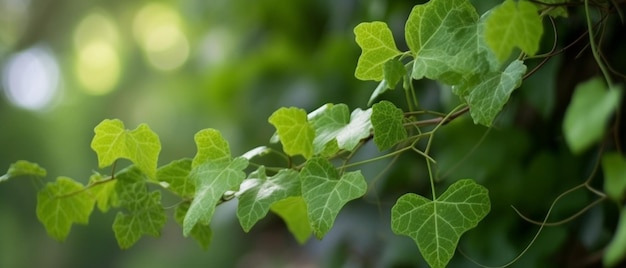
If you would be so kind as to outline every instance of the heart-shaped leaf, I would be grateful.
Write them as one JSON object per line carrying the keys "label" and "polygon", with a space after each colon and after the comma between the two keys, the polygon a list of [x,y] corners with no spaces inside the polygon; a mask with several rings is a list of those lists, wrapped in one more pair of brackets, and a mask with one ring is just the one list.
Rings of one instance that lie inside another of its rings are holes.
{"label": "heart-shaped leaf", "polygon": [[466,179],[455,182],[438,198],[433,201],[421,196],[411,193],[406,194],[400,197],[392,209],[392,229],[394,233],[411,237],[416,243],[422,255],[431,267],[445,267],[453,256],[460,237],[465,232],[475,227],[490,211],[490,203],[487,189],[471,180]]}

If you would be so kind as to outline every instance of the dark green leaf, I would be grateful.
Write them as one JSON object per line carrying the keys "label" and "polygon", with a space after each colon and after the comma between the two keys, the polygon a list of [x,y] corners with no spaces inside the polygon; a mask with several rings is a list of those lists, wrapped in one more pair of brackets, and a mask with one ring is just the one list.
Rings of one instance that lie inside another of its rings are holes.
{"label": "dark green leaf", "polygon": [[374,141],[380,151],[385,150],[396,144],[407,137],[407,132],[403,125],[404,116],[402,110],[398,108],[392,103],[388,101],[381,101],[372,107],[373,110],[371,118],[374,131]]}

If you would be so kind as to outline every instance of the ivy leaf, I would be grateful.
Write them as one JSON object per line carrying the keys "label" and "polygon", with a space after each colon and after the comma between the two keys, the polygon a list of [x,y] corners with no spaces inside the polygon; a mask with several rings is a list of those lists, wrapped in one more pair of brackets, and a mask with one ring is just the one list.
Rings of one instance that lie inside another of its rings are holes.
{"label": "ivy leaf", "polygon": [[563,129],[566,141],[570,149],[577,154],[582,152],[594,143],[600,140],[606,131],[607,122],[619,104],[621,97],[621,90],[617,89],[607,90],[603,82],[600,78],[595,78],[577,86],[565,114],[563,122]]}
{"label": "ivy leaf", "polygon": [[7,180],[15,177],[24,176],[31,176],[41,178],[45,177],[47,174],[46,170],[38,165],[38,164],[23,160],[19,160],[12,164],[11,164],[6,174],[1,176],[0,177],[0,183]]}
{"label": "ivy leaf", "polygon": [[381,95],[388,90],[393,90],[397,85],[403,79],[407,73],[407,71],[403,63],[399,59],[393,58],[386,62],[383,66],[383,80],[379,84],[370,97],[368,104],[369,106],[377,98]]}
{"label": "ivy leaf", "polygon": [[604,174],[604,190],[609,198],[619,203],[623,202],[626,192],[626,159],[621,155],[617,153],[608,153],[603,156],[602,161],[602,167]]}
{"label": "ivy leaf", "polygon": [[371,120],[374,131],[374,142],[380,151],[386,150],[407,137],[407,132],[403,125],[404,116],[402,110],[398,108],[392,103],[388,101],[381,101],[372,107],[373,112],[372,113]]}
{"label": "ivy leaf", "polygon": [[477,36],[480,29],[478,22],[479,17],[475,9],[468,0],[433,0],[424,4],[416,5],[412,10],[406,23],[405,30],[406,41],[415,59],[413,63],[412,77],[417,80],[424,77],[434,80],[438,80],[449,85],[455,85],[461,82],[465,75],[484,72],[490,67],[487,57],[488,53],[487,48]]}
{"label": "ivy leaf", "polygon": [[335,219],[342,207],[349,201],[360,197],[364,195],[367,189],[367,185],[360,171],[346,173],[340,178],[338,173],[334,166],[327,160],[323,158],[313,158],[306,162],[305,166],[300,173],[302,196],[306,204],[308,218],[311,224],[312,229],[318,239],[320,239],[331,229]]}
{"label": "ivy leaf", "polygon": [[[562,17],[567,18],[568,16],[568,12],[566,6],[566,5],[557,6],[556,4],[563,4],[568,2],[570,0],[544,0],[540,2],[535,2],[536,5],[546,9],[549,9],[548,15],[549,15],[555,18],[558,17]],[[541,4],[544,3],[548,5]]]}
{"label": "ivy leaf", "polygon": [[236,189],[245,179],[245,174],[242,170],[248,166],[248,162],[245,158],[239,157],[229,161],[209,161],[198,166],[192,169],[189,178],[196,184],[196,191],[195,196],[184,219],[183,226],[183,232],[184,236],[189,236],[194,227],[198,224],[207,225],[209,224],[214,213],[215,207],[221,199],[224,193],[227,191]]}
{"label": "ivy leaf", "polygon": [[64,241],[69,233],[73,223],[88,224],[89,217],[94,207],[94,200],[84,189],[83,185],[67,177],[58,177],[55,183],[49,183],[41,190],[37,193],[37,204],[36,213],[39,220],[44,226],[48,234],[55,239],[59,241]]}
{"label": "ivy leaf", "polygon": [[144,235],[150,235],[156,237],[160,236],[161,230],[165,224],[166,218],[161,202],[161,192],[158,191],[148,192],[146,182],[138,168],[132,166],[117,174],[117,180],[116,191],[118,194],[120,206],[126,210],[118,212],[113,224],[113,229],[117,241],[120,248],[125,249],[129,248],[133,245]]}
{"label": "ivy leaf", "polygon": [[133,130],[128,130],[124,128],[123,122],[117,119],[112,120],[106,119],[95,127],[95,135],[91,143],[91,148],[97,153],[99,166],[101,168],[109,166],[115,161],[120,158],[125,158],[131,161],[143,172],[151,178],[155,178],[157,166],[158,156],[161,149],[161,145],[158,136],[146,124],[142,124]]}
{"label": "ivy leaf", "polygon": [[115,207],[119,206],[119,200],[116,191],[115,191],[118,180],[102,178],[102,174],[95,174],[90,177],[89,184],[89,192],[95,200],[98,208],[102,212],[107,212],[111,207]]}
{"label": "ivy leaf", "polygon": [[[210,244],[212,237],[212,231],[209,225],[197,224],[199,225],[194,226],[189,235],[205,250],[207,250]],[[177,207],[175,213],[175,221],[181,226],[183,226],[184,219],[187,212],[190,206],[190,202],[184,202]]]}
{"label": "ivy leaf", "polygon": [[453,256],[460,236],[465,232],[475,227],[490,211],[490,203],[487,189],[477,184],[471,180],[467,179],[457,181],[448,188],[440,197],[433,201],[418,195],[410,193],[401,196],[393,207],[391,223],[393,232],[397,234],[411,237],[416,243],[423,257],[431,267],[445,267]]}
{"label": "ivy leaf", "polygon": [[361,23],[354,28],[355,40],[363,51],[358,60],[355,75],[356,78],[362,80],[370,80],[381,81],[384,75],[383,72],[384,64],[389,60],[401,54],[401,52],[397,49],[391,31],[385,22],[370,22],[366,23]]}
{"label": "ivy leaf", "polygon": [[312,233],[311,226],[307,214],[307,207],[304,199],[300,196],[292,196],[276,202],[271,206],[271,211],[281,217],[286,224],[288,229],[294,236],[299,244],[303,244],[308,240]]}
{"label": "ivy leaf", "polygon": [[511,53],[514,47],[518,47],[528,55],[535,55],[538,50],[541,37],[543,33],[543,27],[541,18],[535,5],[526,1],[522,1],[506,0],[504,3],[492,9],[486,21],[485,38],[488,45],[494,52],[499,60],[503,61],[507,59]]}
{"label": "ivy leaf", "polygon": [[270,208],[270,206],[278,201],[291,196],[296,196],[300,195],[300,186],[299,175],[297,171],[289,169],[282,169],[275,175],[271,177],[266,176],[265,169],[262,165],[256,171],[251,173],[245,181],[240,185],[240,190],[237,194],[239,201],[237,212],[237,216],[244,231],[247,232],[260,220],[265,217]]}
{"label": "ivy leaf", "polygon": [[191,167],[195,167],[199,165],[208,161],[226,161],[230,160],[231,156],[230,148],[228,142],[224,139],[219,131],[215,129],[203,129],[195,134],[194,137],[197,149],[197,152],[193,160]]}
{"label": "ivy leaf", "polygon": [[195,186],[192,180],[189,179],[189,174],[191,170],[192,163],[192,159],[182,159],[173,161],[168,164],[161,167],[157,170],[157,180],[161,182],[166,182],[169,190],[183,198],[192,198],[195,192]]}
{"label": "ivy leaf", "polygon": [[256,147],[243,154],[242,157],[247,159],[249,160],[255,157],[259,156],[263,156],[271,152],[271,148],[270,148],[266,146],[259,146],[257,147]]}
{"label": "ivy leaf", "polygon": [[269,121],[276,129],[284,150],[288,155],[293,156],[299,154],[308,159],[313,155],[313,143],[315,132],[308,121],[306,112],[301,109],[293,107],[288,108],[282,107],[276,111],[269,117]]}
{"label": "ivy leaf", "polygon": [[315,138],[313,142],[315,154],[319,154],[325,149],[329,142],[333,141],[337,141],[337,148],[352,151],[357,146],[361,139],[368,137],[372,128],[370,120],[371,113],[371,109],[366,110],[356,109],[349,116],[349,110],[346,104],[341,104],[335,105],[329,104],[327,109],[323,110],[320,114],[312,117],[311,124],[315,130]]}
{"label": "ivy leaf", "polygon": [[521,60],[515,60],[502,72],[494,72],[483,75],[479,75],[472,78],[471,82],[463,86],[469,86],[471,90],[466,98],[468,104],[470,108],[470,113],[475,123],[489,127],[508,100],[512,92],[521,85],[523,75],[526,71],[526,67]]}

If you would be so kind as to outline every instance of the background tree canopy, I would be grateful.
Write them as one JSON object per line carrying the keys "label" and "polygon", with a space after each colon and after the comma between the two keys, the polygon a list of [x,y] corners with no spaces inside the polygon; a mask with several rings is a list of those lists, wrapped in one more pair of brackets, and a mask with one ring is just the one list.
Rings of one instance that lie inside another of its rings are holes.
{"label": "background tree canopy", "polygon": [[[386,100],[378,108],[395,113],[393,102],[404,111],[411,109],[403,90],[377,89],[370,74],[356,68],[361,53],[366,54],[366,45],[355,36],[379,27],[375,23],[357,27],[361,22],[382,21],[388,25],[397,49],[388,58],[424,47],[405,36],[405,24],[413,7],[426,1],[322,1],[90,1],[0,0],[0,67],[1,73],[0,130],[0,169],[23,158],[45,167],[50,177],[68,176],[86,185],[96,171],[109,175],[115,167],[96,170],[101,163],[90,147],[96,125],[107,118],[119,118],[130,130],[145,122],[157,134],[162,144],[158,166],[195,154],[194,134],[206,128],[219,129],[234,157],[267,143],[281,123],[275,112],[281,107],[299,107],[309,113],[327,103],[344,103],[351,109],[369,109],[368,102]],[[443,198],[453,198],[442,192],[456,180],[458,188],[474,185],[467,177],[489,190],[490,212],[480,224],[463,235],[449,267],[467,267],[474,260],[486,265],[502,265],[512,260],[530,244],[550,208],[549,224],[544,226],[528,251],[512,265],[516,267],[592,266],[601,264],[604,250],[616,235],[623,203],[624,186],[623,153],[626,134],[623,109],[614,111],[605,107],[624,107],[623,92],[604,102],[578,102],[574,93],[594,86],[592,77],[603,77],[589,43],[587,17],[593,21],[599,51],[616,86],[625,83],[626,57],[624,26],[620,16],[625,1],[592,1],[592,15],[586,14],[582,1],[549,1],[534,4],[551,17],[542,21],[543,33],[536,49],[517,39],[516,44],[527,56],[524,80],[492,122],[479,119],[473,110],[440,127],[428,152],[436,161],[437,192]],[[211,222],[212,238],[207,250],[182,236],[175,217],[168,217],[159,238],[144,237],[129,249],[121,250],[111,227],[116,217],[94,210],[87,226],[77,224],[62,244],[50,238],[36,216],[37,193],[46,183],[33,179],[0,180],[0,267],[170,267],[174,266],[257,267],[408,267],[428,265],[412,240],[392,232],[392,207],[404,193],[431,195],[430,168],[419,154],[404,154],[358,166],[368,186],[367,194],[345,205],[322,240],[292,235],[280,217],[272,213],[244,232],[236,214],[238,200],[227,201],[217,207]],[[429,69],[423,75],[431,79],[411,80],[421,110],[449,112],[459,104],[464,89],[445,86],[452,78],[443,75],[434,80]],[[594,121],[597,110],[613,120],[580,131],[603,142],[570,141],[572,120]],[[378,157],[380,145],[394,146],[376,137],[351,156],[356,161]],[[317,159],[301,167],[304,173],[320,170],[339,177],[324,161]],[[471,1],[480,15],[505,1]],[[164,192],[161,202],[171,216],[180,200]],[[520,53],[511,46],[495,52],[501,62]],[[589,91],[587,99],[602,99],[603,94]],[[567,114],[569,105],[582,107],[573,115]],[[282,163],[281,157],[270,158],[267,163]],[[619,178],[606,186],[606,177]],[[610,157],[599,158],[606,152],[616,152]],[[342,174],[356,180],[354,173]],[[302,195],[307,201],[318,197]],[[402,73],[395,81],[403,84]],[[505,33],[489,33],[498,38]],[[394,67],[404,72],[402,63]]]}

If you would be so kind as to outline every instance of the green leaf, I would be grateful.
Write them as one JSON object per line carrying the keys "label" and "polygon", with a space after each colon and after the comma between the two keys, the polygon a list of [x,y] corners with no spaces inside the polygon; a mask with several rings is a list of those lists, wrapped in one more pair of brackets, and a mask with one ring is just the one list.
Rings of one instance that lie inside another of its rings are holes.
{"label": "green leaf", "polygon": [[272,149],[266,146],[259,146],[257,147],[256,147],[243,154],[242,157],[247,159],[249,160],[255,157],[259,156],[263,156],[271,152],[273,150]]}
{"label": "green leaf", "polygon": [[620,218],[613,239],[606,249],[603,258],[603,263],[605,267],[615,267],[625,258],[626,254],[626,207],[624,207],[620,213]]}
{"label": "green leaf", "polygon": [[352,151],[357,146],[361,139],[368,137],[372,128],[370,120],[371,113],[371,109],[366,110],[356,109],[349,116],[349,110],[346,104],[331,105],[333,104],[327,104],[325,109],[318,114],[312,117],[311,124],[315,130],[315,138],[313,142],[314,152],[316,155],[321,153],[327,147],[329,142],[333,141],[337,141],[337,148]]}
{"label": "green leaf", "polygon": [[486,21],[485,37],[486,42],[496,55],[500,61],[506,60],[512,52],[514,47],[518,47],[527,54],[533,56],[538,51],[543,29],[542,21],[535,5],[526,1],[522,1],[506,0],[504,3],[492,9]]}
{"label": "green leaf", "polygon": [[383,79],[371,95],[367,105],[370,105],[378,97],[388,90],[393,90],[402,79],[407,75],[407,71],[403,63],[398,59],[393,58],[384,63],[383,70]]}
{"label": "green leaf", "polygon": [[73,223],[87,224],[94,205],[94,200],[84,189],[83,185],[67,177],[58,177],[55,183],[49,183],[41,190],[37,193],[37,204],[36,213],[39,220],[44,226],[48,234],[55,239],[59,241],[64,241],[69,233]]}
{"label": "green leaf", "polygon": [[0,177],[0,183],[9,179],[20,176],[31,176],[41,178],[45,177],[47,174],[46,170],[40,167],[38,164],[23,160],[19,160],[12,164],[11,164],[6,174],[1,176]]}
{"label": "green leaf", "polygon": [[305,166],[300,173],[302,196],[305,201],[307,208],[307,214],[311,224],[312,229],[318,239],[320,239],[331,229],[335,219],[342,207],[349,201],[360,197],[364,195],[367,189],[367,185],[360,171],[346,173],[340,178],[338,173],[334,166],[327,160],[323,158],[313,158],[306,162]]}
{"label": "green leaf", "polygon": [[231,159],[231,155],[230,148],[228,142],[224,139],[219,131],[215,129],[203,129],[195,134],[194,138],[197,148],[197,153],[194,158],[191,167],[196,167],[199,165],[208,161],[227,161]]}
{"label": "green leaf", "polygon": [[118,180],[107,178],[102,178],[102,174],[95,174],[90,177],[89,184],[90,186],[88,191],[96,201],[98,209],[102,212],[107,212],[111,207],[115,207],[119,206],[119,200],[116,191],[115,192],[117,182]]}
{"label": "green leaf", "polygon": [[502,72],[494,72],[473,77],[467,85],[471,90],[466,98],[466,100],[470,108],[470,113],[475,123],[484,125],[489,127],[507,102],[512,92],[521,85],[523,75],[526,71],[526,67],[521,60],[515,60]]}
{"label": "green leaf", "polygon": [[438,198],[433,201],[418,195],[410,193],[401,196],[393,207],[391,221],[393,233],[409,236],[415,241],[423,257],[431,267],[445,267],[453,256],[460,237],[465,232],[475,227],[490,211],[490,203],[487,189],[471,180],[466,179],[455,182]]}
{"label": "green leaf", "polygon": [[97,153],[99,166],[101,168],[107,167],[114,163],[117,159],[124,158],[133,162],[143,172],[151,178],[155,178],[159,153],[161,149],[161,145],[158,136],[146,124],[142,124],[133,130],[128,130],[124,128],[123,122],[117,119],[112,120],[106,119],[95,127],[95,135],[91,143],[91,148]]}
{"label": "green leaf", "polygon": [[595,78],[577,86],[565,114],[563,122],[563,129],[566,141],[570,149],[577,154],[582,152],[593,144],[601,139],[605,132],[608,120],[616,109],[621,99],[621,89],[617,89],[607,90],[603,82],[600,78]]}
{"label": "green leaf", "polygon": [[467,75],[486,71],[490,67],[488,59],[488,50],[486,46],[478,36],[480,28],[478,22],[479,17],[474,7],[466,0],[433,0],[424,4],[416,5],[412,10],[406,23],[405,29],[406,41],[415,59],[413,63],[412,77],[417,80],[426,77],[433,80],[438,80],[449,85],[456,85]]}
{"label": "green leaf", "polygon": [[401,54],[401,52],[397,49],[391,32],[386,23],[382,22],[370,22],[366,23],[361,23],[354,28],[355,40],[363,51],[358,60],[355,75],[356,78],[362,80],[370,80],[381,81],[384,75],[383,73],[384,65],[387,61]]}
{"label": "green leaf", "polygon": [[604,190],[609,198],[619,203],[623,201],[626,194],[626,159],[621,155],[617,153],[606,153],[602,158],[602,167],[604,174]]}
{"label": "green leaf", "polygon": [[[545,9],[549,9],[548,15],[554,17],[554,18],[558,17],[562,17],[567,18],[568,16],[567,5],[566,3],[570,0],[544,0],[540,2],[535,2],[536,5]],[[557,4],[564,4],[560,6],[554,6]],[[548,5],[544,5],[541,3],[544,3]]]}
{"label": "green leaf", "polygon": [[312,233],[311,225],[308,219],[306,203],[301,196],[292,196],[294,197],[289,197],[276,202],[271,206],[271,211],[281,217],[286,224],[288,229],[295,237],[299,244],[303,244],[308,240]]}
{"label": "green leaf", "polygon": [[265,217],[270,208],[270,206],[278,201],[291,196],[300,196],[300,186],[299,175],[297,171],[289,169],[282,169],[275,175],[271,177],[266,176],[265,169],[262,165],[256,171],[251,173],[246,180],[244,180],[240,187],[240,191],[237,194],[239,201],[237,212],[237,216],[244,231],[247,232],[260,220]]}
{"label": "green leaf", "polygon": [[192,180],[188,177],[191,170],[192,163],[192,159],[181,159],[173,161],[166,165],[161,167],[157,171],[157,180],[162,182],[166,182],[169,190],[183,198],[192,198],[195,193],[195,185]]}
{"label": "green leaf", "polygon": [[[210,244],[212,237],[212,231],[209,225],[197,224],[199,225],[194,226],[189,235],[205,250],[207,250]],[[184,220],[186,214],[190,206],[190,202],[185,202],[177,206],[175,213],[175,220],[182,228]]]}
{"label": "green leaf", "polygon": [[207,225],[209,224],[214,213],[215,207],[221,199],[225,192],[231,190],[236,190],[245,178],[245,174],[242,170],[248,166],[248,160],[239,156],[231,161],[209,161],[193,168],[189,176],[196,186],[196,191],[195,196],[184,219],[183,226],[183,232],[184,236],[189,236],[194,227],[198,224]]}
{"label": "green leaf", "polygon": [[381,101],[372,107],[373,110],[371,120],[374,132],[374,141],[380,151],[386,150],[407,137],[407,132],[403,125],[404,116],[402,110],[398,108],[392,103],[388,101]]}
{"label": "green leaf", "polygon": [[150,235],[156,237],[160,236],[161,230],[165,224],[166,218],[161,202],[161,192],[157,191],[149,192],[146,185],[146,181],[139,170],[136,167],[132,166],[117,174],[117,178],[116,191],[118,194],[120,206],[126,210],[118,212],[113,224],[113,229],[117,241],[120,248],[127,249],[133,245],[144,235]]}
{"label": "green leaf", "polygon": [[306,112],[301,109],[293,107],[288,108],[282,107],[276,111],[269,117],[269,121],[276,129],[284,150],[288,155],[293,156],[299,154],[308,159],[313,155],[313,143],[315,132],[308,121]]}

